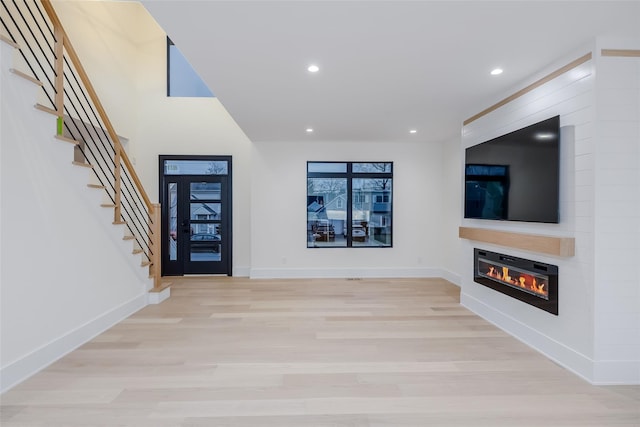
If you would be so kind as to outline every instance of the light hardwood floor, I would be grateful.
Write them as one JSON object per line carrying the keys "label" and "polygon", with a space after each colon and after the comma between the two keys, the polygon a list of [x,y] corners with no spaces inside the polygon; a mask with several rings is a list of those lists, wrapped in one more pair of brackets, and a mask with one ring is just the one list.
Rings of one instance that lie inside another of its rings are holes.
{"label": "light hardwood floor", "polygon": [[346,426],[487,426],[640,426],[640,387],[594,387],[460,306],[458,288],[439,279],[313,280],[254,280],[222,277],[174,279],[171,298],[158,306],[150,305],[0,397],[2,427],[28,426],[67,427],[113,426],[156,427],[252,426],[269,427]]}

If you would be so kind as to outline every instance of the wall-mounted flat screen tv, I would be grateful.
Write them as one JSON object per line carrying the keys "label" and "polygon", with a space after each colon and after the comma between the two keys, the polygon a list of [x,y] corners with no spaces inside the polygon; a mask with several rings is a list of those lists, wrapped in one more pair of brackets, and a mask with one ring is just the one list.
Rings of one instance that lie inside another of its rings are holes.
{"label": "wall-mounted flat screen tv", "polygon": [[465,153],[465,196],[464,217],[478,219],[554,223],[559,223],[559,194],[560,130],[559,115],[468,148]]}

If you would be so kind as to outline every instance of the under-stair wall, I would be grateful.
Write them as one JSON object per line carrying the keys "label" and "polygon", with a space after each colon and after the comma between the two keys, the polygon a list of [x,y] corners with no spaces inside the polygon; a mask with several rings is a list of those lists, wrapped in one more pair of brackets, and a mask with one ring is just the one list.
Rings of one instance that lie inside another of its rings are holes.
{"label": "under-stair wall", "polygon": [[90,187],[92,172],[89,168],[73,165],[74,145],[56,138],[56,117],[35,108],[40,89],[35,83],[10,71],[14,47],[1,40],[2,57],[0,61],[1,77],[0,95],[1,101],[0,198],[0,332],[2,339],[0,350],[0,390],[5,391],[148,304],[148,291],[153,285],[148,268],[141,266],[141,256],[132,254],[132,241],[125,239],[125,225],[113,225],[113,209],[101,207],[105,190]]}

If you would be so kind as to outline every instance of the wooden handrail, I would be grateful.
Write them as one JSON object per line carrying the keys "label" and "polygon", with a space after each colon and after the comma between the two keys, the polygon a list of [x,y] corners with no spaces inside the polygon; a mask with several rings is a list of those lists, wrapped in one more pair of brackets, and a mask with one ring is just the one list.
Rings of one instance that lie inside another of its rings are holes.
{"label": "wooden handrail", "polygon": [[[153,211],[153,206],[135,170],[122,146],[121,142],[106,113],[93,86],[90,81],[87,74],[56,13],[52,5],[50,0],[41,0],[44,8],[52,22],[55,29],[59,29],[63,39],[64,46],[78,74],[98,112],[99,115],[105,126],[108,133],[114,144],[116,152],[119,153],[130,175],[142,197],[149,212]],[[58,88],[59,92],[62,89]]]}

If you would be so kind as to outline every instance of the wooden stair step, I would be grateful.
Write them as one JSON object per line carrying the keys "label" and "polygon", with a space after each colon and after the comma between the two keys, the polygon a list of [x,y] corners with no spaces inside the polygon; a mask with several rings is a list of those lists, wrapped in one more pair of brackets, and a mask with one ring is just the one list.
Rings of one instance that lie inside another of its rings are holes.
{"label": "wooden stair step", "polygon": [[57,117],[58,117],[58,112],[55,110],[49,107],[47,107],[41,104],[37,103],[34,107],[39,110],[53,115]]}
{"label": "wooden stair step", "polygon": [[100,184],[87,184],[87,187],[97,189],[102,189],[102,190],[106,189],[106,187]]}
{"label": "wooden stair step", "polygon": [[116,206],[115,204],[111,203],[103,203],[99,206],[107,208],[115,208]]}
{"label": "wooden stair step", "polygon": [[157,287],[152,288],[149,292],[161,292],[166,289],[170,287],[172,284],[172,282],[163,282],[160,286],[156,288]]}
{"label": "wooden stair step", "polygon": [[122,225],[127,224],[127,222],[122,220],[118,221],[113,221],[112,224],[115,225]]}
{"label": "wooden stair step", "polygon": [[132,254],[138,254],[143,253],[143,250],[138,248],[139,249],[134,249],[132,252]]}
{"label": "wooden stair step", "polygon": [[7,36],[3,34],[0,34],[0,41],[4,42],[8,44],[16,49],[20,49],[20,46],[16,43]]}
{"label": "wooden stair step", "polygon": [[152,264],[149,260],[141,262],[141,267],[146,267],[152,265]]}
{"label": "wooden stair step", "polygon": [[73,160],[72,164],[77,166],[89,168],[93,168],[93,165],[86,163],[74,161]]}
{"label": "wooden stair step", "polygon": [[43,83],[37,79],[19,70],[12,68],[10,68],[10,72],[31,82],[39,86],[43,86]]}
{"label": "wooden stair step", "polygon": [[55,135],[55,138],[63,142],[71,143],[71,144],[75,145],[79,145],[80,143],[79,141],[60,135]]}
{"label": "wooden stair step", "polygon": [[127,235],[123,237],[123,240],[134,240],[135,238],[135,237],[131,235]]}

